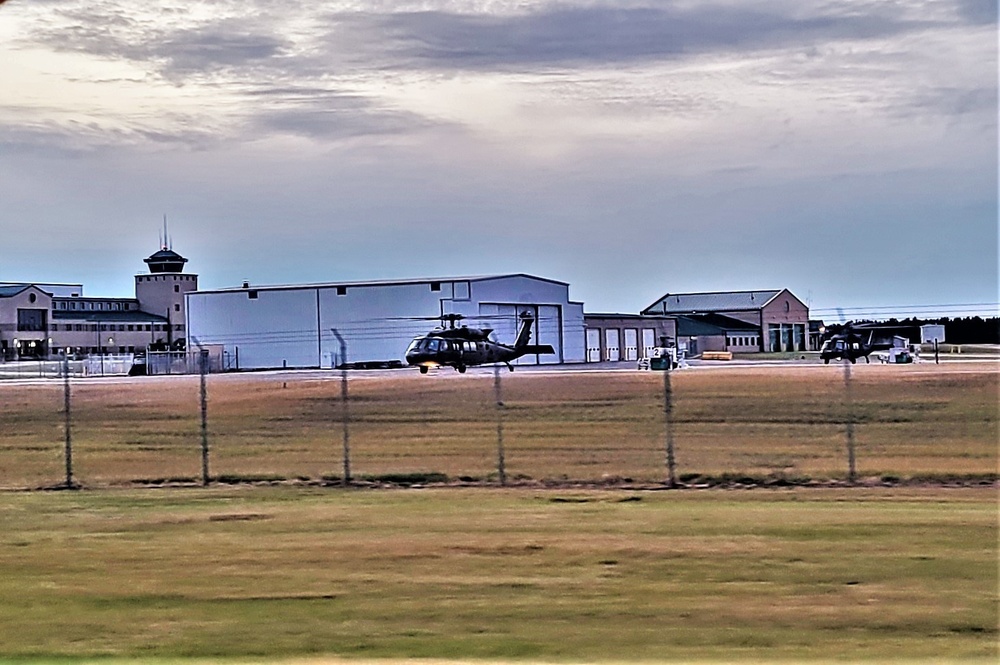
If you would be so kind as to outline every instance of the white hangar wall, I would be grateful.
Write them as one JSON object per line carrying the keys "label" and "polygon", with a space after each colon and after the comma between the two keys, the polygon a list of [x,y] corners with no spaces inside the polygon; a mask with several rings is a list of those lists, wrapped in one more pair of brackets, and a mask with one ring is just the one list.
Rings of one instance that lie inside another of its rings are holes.
{"label": "white hangar wall", "polygon": [[341,362],[339,344],[332,330],[336,328],[346,341],[348,362],[402,360],[409,341],[439,324],[435,319],[444,313],[497,317],[468,323],[473,327],[493,327],[499,340],[510,344],[516,335],[517,315],[528,310],[536,319],[532,342],[552,345],[557,354],[520,358],[518,364],[584,362],[583,303],[568,301],[568,284],[526,275],[502,276],[374,283],[351,283],[226,289],[188,293],[186,297],[187,322],[191,345],[221,344],[230,358],[230,365],[242,369],[332,367]]}

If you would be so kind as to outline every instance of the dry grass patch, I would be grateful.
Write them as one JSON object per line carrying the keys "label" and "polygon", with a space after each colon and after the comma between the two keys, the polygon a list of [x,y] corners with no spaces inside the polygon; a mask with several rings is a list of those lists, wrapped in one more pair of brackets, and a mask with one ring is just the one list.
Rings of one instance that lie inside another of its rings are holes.
{"label": "dry grass patch", "polygon": [[[719,476],[723,474],[800,478],[842,478],[845,474],[843,381],[839,367],[799,366],[686,371],[673,374],[676,454],[679,474]],[[598,481],[607,478],[659,483],[666,476],[661,374],[619,371],[602,373],[505,373],[503,421],[507,471],[512,479]],[[996,476],[998,376],[994,362],[968,365],[858,366],[853,370],[859,471],[866,476]],[[495,479],[497,467],[497,415],[491,373],[428,377],[402,372],[379,376],[355,374],[350,387],[352,470],[356,476],[437,473],[452,478]],[[212,475],[230,478],[318,479],[340,475],[343,464],[339,378],[311,373],[305,376],[223,375],[209,377],[209,421]],[[77,477],[88,486],[201,477],[197,377],[146,378],[125,382],[80,381],[73,387],[73,429]],[[0,386],[6,407],[0,415],[0,487],[34,487],[53,484],[62,478],[62,394],[60,385]]]}

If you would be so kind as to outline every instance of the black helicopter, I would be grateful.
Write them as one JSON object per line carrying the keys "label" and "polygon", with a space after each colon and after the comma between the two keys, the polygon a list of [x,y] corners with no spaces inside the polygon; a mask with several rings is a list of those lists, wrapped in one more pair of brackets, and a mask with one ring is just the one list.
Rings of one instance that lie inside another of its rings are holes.
{"label": "black helicopter", "polygon": [[832,360],[844,359],[853,364],[859,359],[863,357],[866,363],[870,363],[869,355],[874,352],[891,348],[892,343],[874,342],[874,330],[869,328],[867,341],[855,330],[851,322],[843,324],[841,332],[832,335],[823,342],[820,351],[820,356],[826,365]]}
{"label": "black helicopter", "polygon": [[519,332],[513,345],[502,344],[491,337],[492,328],[472,328],[465,326],[455,327],[455,323],[466,317],[459,314],[447,314],[441,317],[442,323],[448,323],[449,327],[435,330],[414,339],[406,351],[405,358],[409,366],[417,366],[422,374],[426,374],[431,367],[450,366],[463,374],[469,366],[500,363],[506,364],[509,370],[513,371],[512,361],[523,356],[533,354],[555,354],[552,345],[529,344],[534,317],[529,312],[522,312],[518,318],[521,322]]}

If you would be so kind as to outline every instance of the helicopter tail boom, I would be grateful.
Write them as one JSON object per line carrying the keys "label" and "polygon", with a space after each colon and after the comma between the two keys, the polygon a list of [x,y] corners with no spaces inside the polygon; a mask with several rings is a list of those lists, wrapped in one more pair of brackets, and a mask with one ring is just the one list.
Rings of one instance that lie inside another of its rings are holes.
{"label": "helicopter tail boom", "polygon": [[554,348],[550,345],[523,345],[516,348],[519,353],[519,357],[524,355],[545,354],[554,354],[555,352]]}

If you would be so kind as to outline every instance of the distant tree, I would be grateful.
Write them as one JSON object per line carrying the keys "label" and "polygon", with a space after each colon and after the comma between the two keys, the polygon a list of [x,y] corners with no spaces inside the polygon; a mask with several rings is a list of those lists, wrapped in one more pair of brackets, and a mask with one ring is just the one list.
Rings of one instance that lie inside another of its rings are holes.
{"label": "distant tree", "polygon": [[994,317],[984,318],[980,316],[971,316],[958,318],[942,317],[926,319],[911,317],[900,320],[893,317],[880,322],[871,322],[877,325],[898,328],[898,334],[904,334],[914,342],[919,341],[920,336],[919,327],[925,325],[945,325],[945,337],[948,343],[959,344],[1000,344],[1000,317]]}

